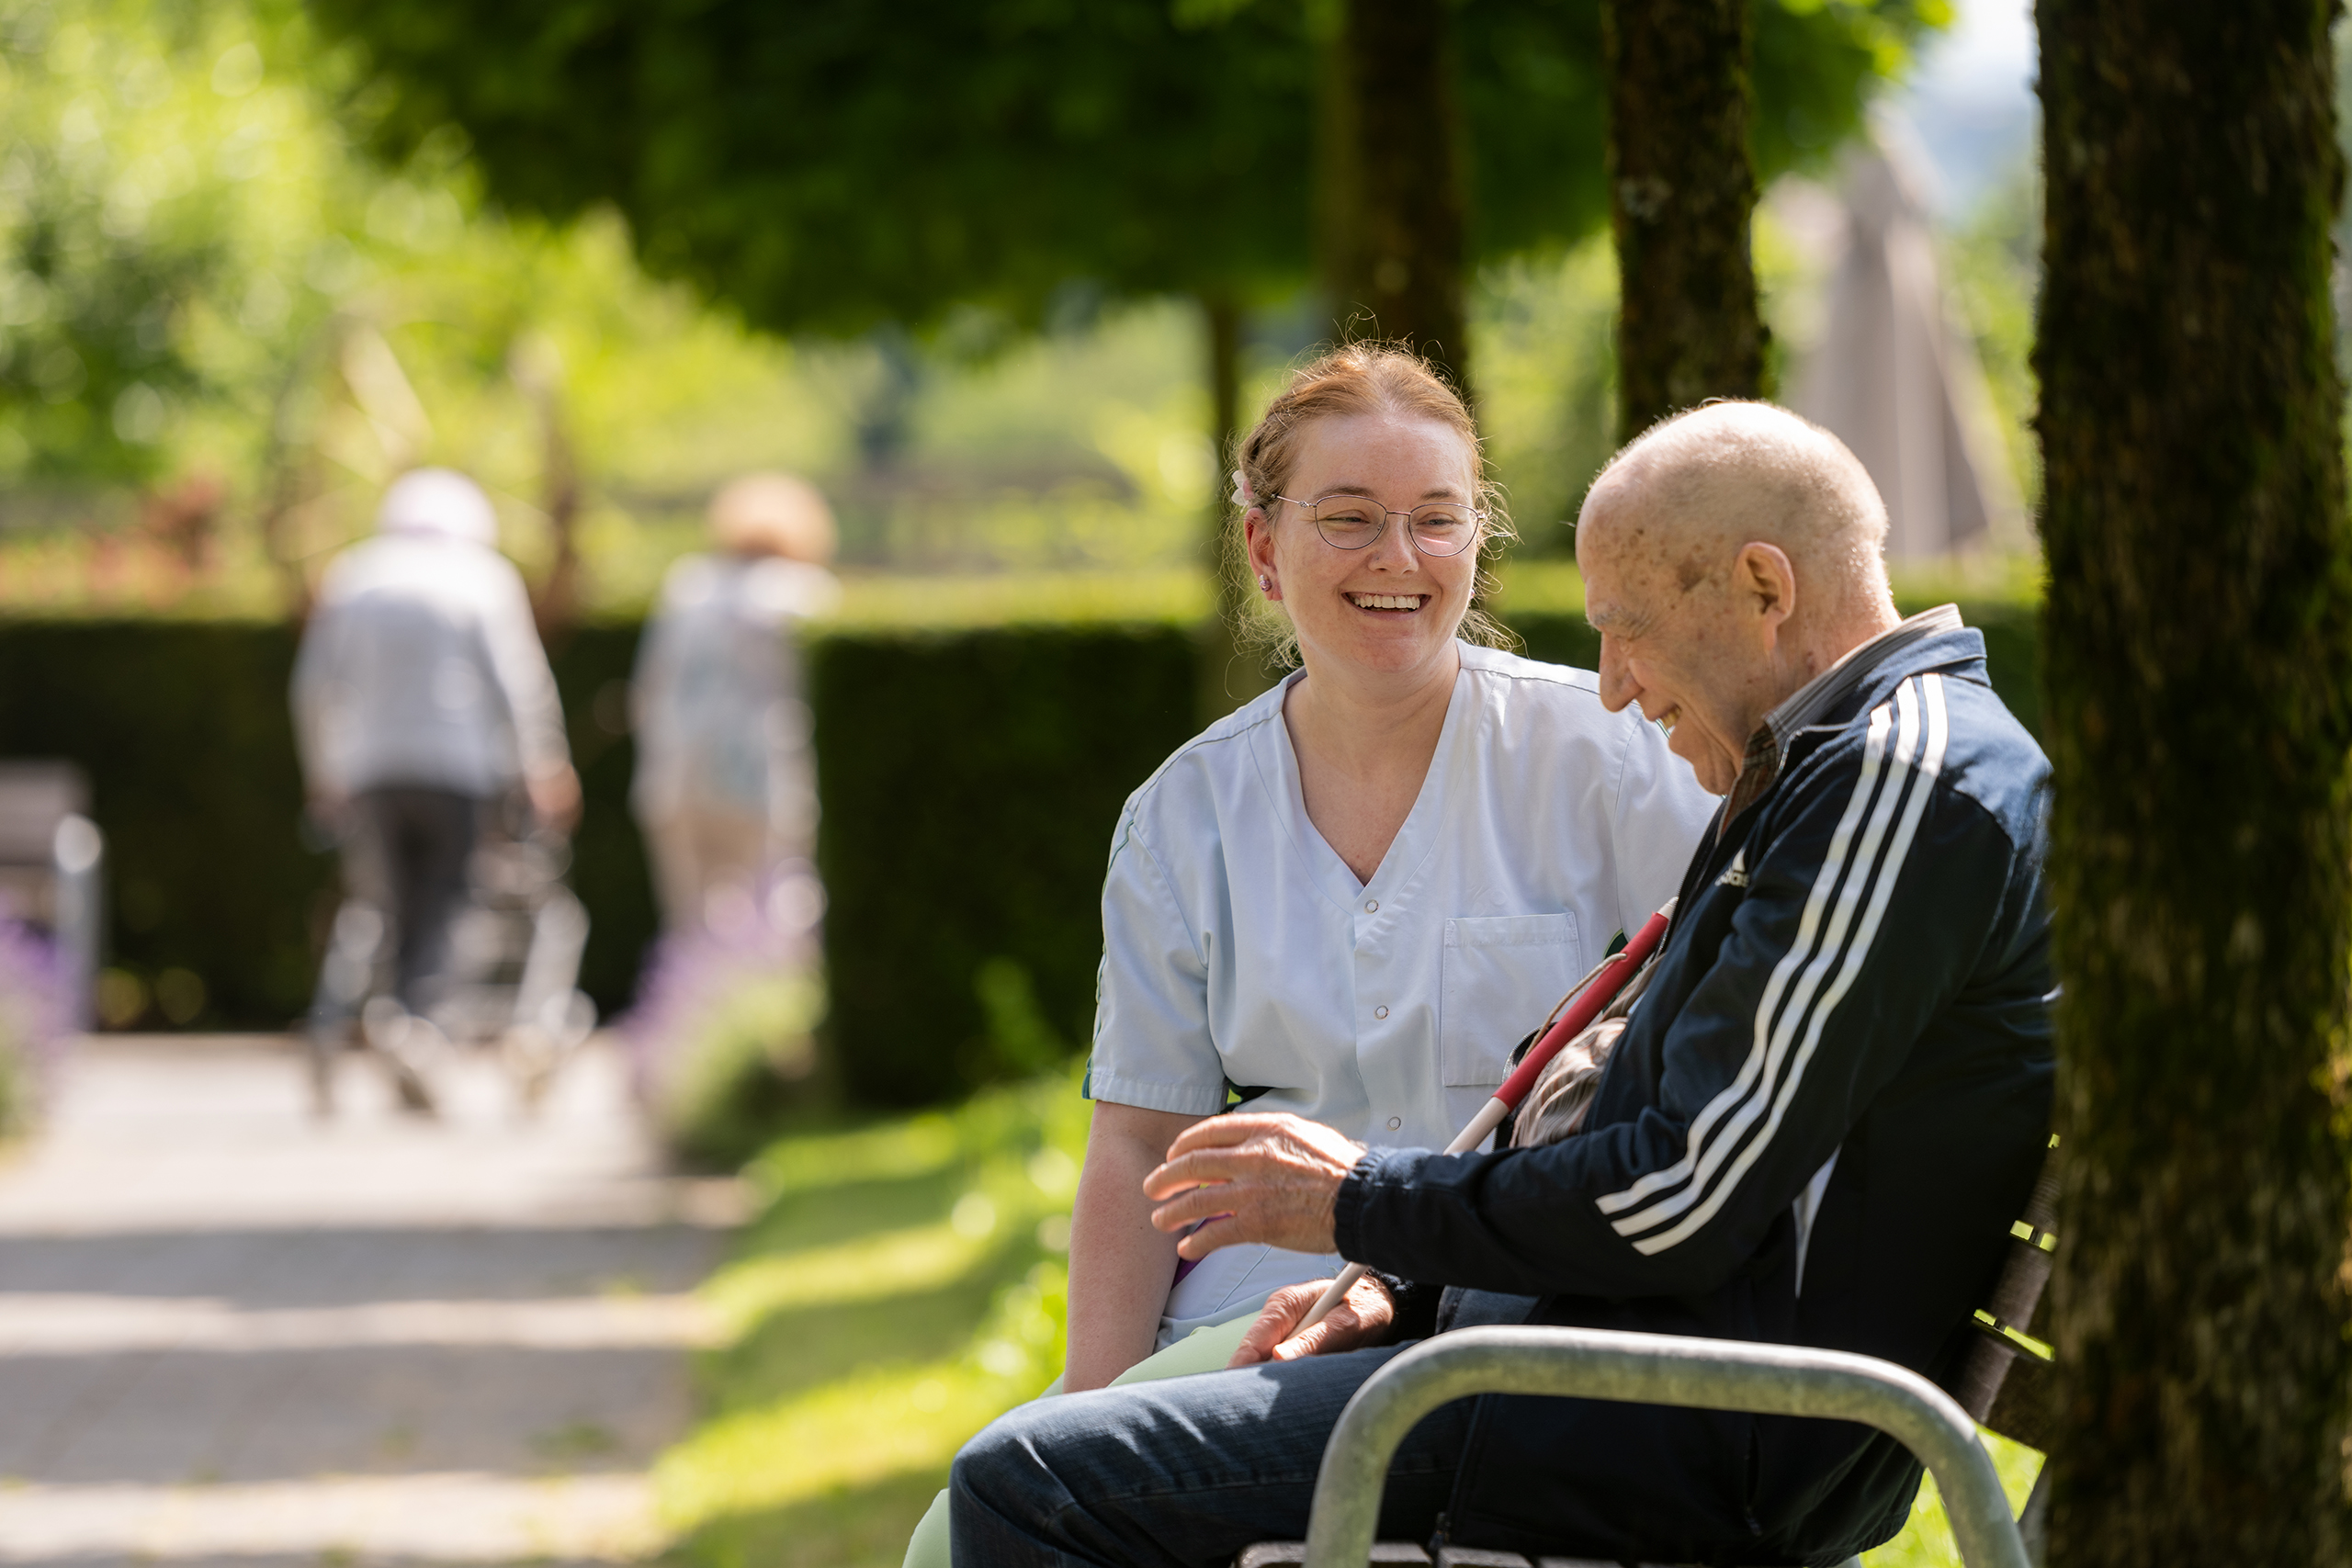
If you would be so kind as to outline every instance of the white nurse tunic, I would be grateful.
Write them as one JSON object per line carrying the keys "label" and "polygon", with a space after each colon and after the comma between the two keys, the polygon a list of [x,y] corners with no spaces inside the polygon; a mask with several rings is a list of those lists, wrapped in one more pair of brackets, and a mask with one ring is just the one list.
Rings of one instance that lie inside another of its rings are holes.
{"label": "white nurse tunic", "polygon": [[[1234,1085],[1254,1111],[1295,1111],[1373,1145],[1442,1148],[1506,1077],[1510,1052],[1623,931],[1633,931],[1674,892],[1715,803],[1637,712],[1607,713],[1592,673],[1466,645],[1430,769],[1410,812],[1369,884],[1360,882],[1309,821],[1282,705],[1300,672],[1186,744],[1128,799],[1114,836],[1102,900],[1105,943],[1086,1092],[1092,1099],[1196,1116],[1221,1111]],[[1253,1306],[1280,1285],[1329,1276],[1340,1260],[1246,1244],[1214,1252],[1175,1287],[1163,1319],[1160,1344]]]}

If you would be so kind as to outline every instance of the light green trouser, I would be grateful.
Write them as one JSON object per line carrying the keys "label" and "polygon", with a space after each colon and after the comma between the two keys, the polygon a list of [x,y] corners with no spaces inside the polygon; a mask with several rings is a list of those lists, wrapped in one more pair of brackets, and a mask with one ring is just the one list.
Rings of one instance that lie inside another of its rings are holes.
{"label": "light green trouser", "polygon": [[[1206,1325],[1132,1367],[1112,1382],[1114,1386],[1223,1370],[1259,1314],[1253,1310],[1224,1323]],[[912,1534],[903,1568],[951,1568],[948,1493],[941,1491]],[[1039,1397],[1053,1397],[1062,1391],[1058,1377]]]}

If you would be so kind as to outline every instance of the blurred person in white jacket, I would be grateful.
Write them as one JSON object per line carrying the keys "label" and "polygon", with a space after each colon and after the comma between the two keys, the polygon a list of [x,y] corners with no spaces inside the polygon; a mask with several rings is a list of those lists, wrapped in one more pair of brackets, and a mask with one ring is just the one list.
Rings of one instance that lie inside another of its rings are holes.
{"label": "blurred person in white jacket", "polygon": [[[632,802],[647,840],[666,929],[676,934],[727,921],[729,908],[749,913],[763,884],[790,870],[811,872],[817,807],[808,708],[803,701],[794,624],[837,603],[839,583],[823,566],[833,555],[836,527],[829,506],[814,487],[787,474],[762,473],[739,478],[717,492],[708,513],[717,553],[682,558],[669,571],[639,649],[631,695],[637,757]],[[770,920],[805,926],[816,914],[812,908],[769,912]]]}
{"label": "blurred person in white jacket", "polygon": [[[581,787],[570,761],[558,694],[520,574],[495,548],[495,515],[475,482],[450,469],[424,468],[401,476],[384,495],[375,536],[344,552],[328,568],[301,643],[291,688],[298,736],[312,814],[338,840],[348,897],[382,919],[390,942],[390,993],[407,1013],[427,1017],[447,988],[455,924],[469,904],[469,863],[492,810],[519,787],[542,823],[567,830],[578,818]],[[334,976],[332,953],[312,1025],[340,1028],[369,978]]]}

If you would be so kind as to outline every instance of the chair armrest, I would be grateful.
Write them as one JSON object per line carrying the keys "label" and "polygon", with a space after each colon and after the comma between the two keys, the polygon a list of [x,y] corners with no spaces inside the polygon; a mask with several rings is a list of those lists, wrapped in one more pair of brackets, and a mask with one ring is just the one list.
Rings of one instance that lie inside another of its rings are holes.
{"label": "chair armrest", "polygon": [[1966,1568],[2030,1568],[1996,1470],[1967,1415],[1940,1389],[1909,1370],[1882,1359],[1822,1349],[1587,1329],[1497,1326],[1460,1329],[1423,1342],[1391,1359],[1360,1387],[1340,1416],[1327,1444],[1314,1496],[1306,1545],[1306,1568],[1360,1568],[1370,1557],[1387,1468],[1399,1443],[1419,1418],[1450,1401],[1487,1392],[1567,1396],[1860,1422],[1889,1434],[1917,1455],[1934,1475]]}

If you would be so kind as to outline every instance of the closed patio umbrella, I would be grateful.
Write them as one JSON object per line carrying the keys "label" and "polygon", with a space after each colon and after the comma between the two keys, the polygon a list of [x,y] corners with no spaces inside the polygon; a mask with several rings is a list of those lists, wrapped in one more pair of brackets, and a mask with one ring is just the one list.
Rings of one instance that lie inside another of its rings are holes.
{"label": "closed patio umbrella", "polygon": [[1896,129],[1882,122],[1843,159],[1837,192],[1843,233],[1829,240],[1836,260],[1823,303],[1821,333],[1793,378],[1788,405],[1839,435],[1867,468],[1889,506],[1889,558],[1915,561],[2023,543],[2027,536],[2018,489],[1996,430],[1989,391],[1969,335],[1953,328],[1939,275],[1921,177]]}

